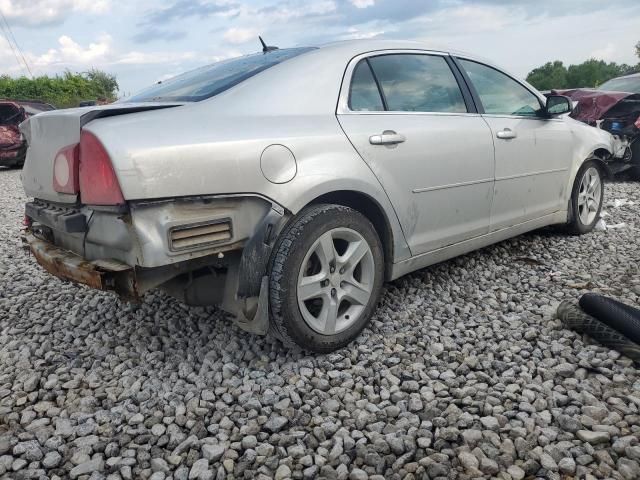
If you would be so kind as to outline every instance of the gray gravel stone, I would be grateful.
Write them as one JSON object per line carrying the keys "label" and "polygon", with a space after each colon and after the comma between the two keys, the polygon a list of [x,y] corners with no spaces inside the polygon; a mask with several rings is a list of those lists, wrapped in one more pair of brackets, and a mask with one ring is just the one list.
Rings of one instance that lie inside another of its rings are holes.
{"label": "gray gravel stone", "polygon": [[284,417],[275,415],[270,418],[264,425],[264,428],[270,432],[278,432],[288,423],[288,419]]}
{"label": "gray gravel stone", "polygon": [[281,464],[277,469],[274,476],[275,480],[283,480],[291,478],[291,469],[285,464]]}
{"label": "gray gravel stone", "polygon": [[42,466],[47,469],[55,468],[59,465],[62,459],[61,455],[57,451],[52,451],[47,453],[44,457],[42,461]]}
{"label": "gray gravel stone", "polygon": [[510,465],[507,469],[507,473],[511,476],[512,480],[523,480],[526,474],[526,473],[520,466],[516,465]]}
{"label": "gray gravel stone", "polygon": [[594,445],[610,441],[610,435],[608,432],[598,431],[583,430],[579,430],[576,435],[579,439],[583,441]]}
{"label": "gray gravel stone", "polygon": [[77,478],[80,476],[93,473],[94,472],[102,472],[104,468],[104,464],[103,459],[99,457],[83,463],[77,465],[71,469],[70,474],[71,478]]}
{"label": "gray gravel stone", "polygon": [[135,307],[112,296],[56,279],[42,270],[20,247],[19,238],[25,198],[20,189],[18,171],[0,169],[0,243],[0,478],[152,479],[273,478],[277,472],[287,478],[369,478],[373,480],[458,476],[512,478],[640,478],[637,470],[640,459],[640,373],[627,358],[563,327],[553,314],[558,303],[591,290],[640,304],[640,249],[636,249],[640,220],[640,189],[636,182],[606,184],[607,199],[631,199],[636,205],[605,206],[607,223],[627,226],[578,237],[565,236],[554,229],[540,230],[432,267],[387,284],[371,323],[352,346],[324,356],[283,349],[277,339],[249,335],[230,324],[225,314],[214,308],[186,307],[157,290],[148,293]]}
{"label": "gray gravel stone", "polygon": [[217,461],[221,458],[224,453],[226,449],[223,445],[216,444],[214,445],[204,444],[202,447],[202,456],[206,459],[213,462]]}
{"label": "gray gravel stone", "polygon": [[189,477],[188,475],[189,480],[200,479],[208,470],[209,464],[206,459],[199,459],[193,464],[189,472]]}
{"label": "gray gravel stone", "polygon": [[566,457],[561,459],[558,463],[558,467],[560,472],[566,474],[572,474],[575,472],[576,468],[576,462],[570,457]]}

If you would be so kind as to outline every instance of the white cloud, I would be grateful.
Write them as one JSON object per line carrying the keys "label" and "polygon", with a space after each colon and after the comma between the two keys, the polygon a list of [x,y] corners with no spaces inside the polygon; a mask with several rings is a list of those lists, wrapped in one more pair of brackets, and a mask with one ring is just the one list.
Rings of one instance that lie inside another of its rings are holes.
{"label": "white cloud", "polygon": [[49,49],[46,53],[40,55],[26,54],[27,61],[38,70],[47,70],[53,67],[60,66],[91,66],[99,64],[105,61],[111,53],[112,49],[111,45],[112,39],[109,35],[104,34],[99,37],[97,41],[90,43],[87,47],[83,47],[67,35],[60,36],[58,40],[58,47]]}
{"label": "white cloud", "polygon": [[348,34],[342,38],[347,39],[371,39],[382,35],[386,32],[383,30],[374,31],[368,30],[361,30],[354,27],[348,28]]}
{"label": "white cloud", "polygon": [[619,49],[617,48],[615,44],[611,42],[600,48],[594,50],[590,53],[589,57],[603,60],[608,61],[612,61],[616,59],[619,53]]}
{"label": "white cloud", "polygon": [[180,62],[184,60],[190,60],[196,58],[196,55],[192,52],[175,53],[171,52],[146,52],[132,51],[122,55],[116,56],[105,63],[114,64],[126,64],[131,65],[140,64],[163,64]]}
{"label": "white cloud", "polygon": [[434,20],[439,23],[443,21],[448,21],[447,25],[455,25],[463,31],[498,31],[508,25],[513,23],[516,19],[524,19],[524,13],[518,8],[510,8],[474,5],[466,5],[464,6],[441,10],[436,14]]}
{"label": "white cloud", "polygon": [[94,43],[90,43],[85,49],[68,36],[64,35],[59,38],[60,50],[61,58],[65,61],[72,63],[86,63],[102,59],[110,53],[112,40],[110,35],[105,34],[99,37],[98,41]]}
{"label": "white cloud", "polygon": [[230,28],[224,33],[223,37],[226,42],[233,44],[241,44],[246,43],[253,40],[253,41],[257,40],[258,34],[256,30],[248,28]]}
{"label": "white cloud", "polygon": [[82,13],[97,14],[106,13],[110,8],[110,0],[0,0],[0,10],[11,23],[28,26],[35,26],[56,23],[63,21],[66,17],[74,13]]}
{"label": "white cloud", "polygon": [[[178,65],[185,61],[191,61],[197,58],[195,53],[190,51],[182,52],[143,52],[137,51],[121,52],[115,49],[110,35],[104,34],[86,46],[81,45],[68,35],[62,35],[58,40],[58,45],[40,54],[29,52],[24,53],[27,61],[34,75],[51,74],[59,73],[67,68],[73,71],[83,71],[92,67],[107,69],[111,66],[122,65]],[[25,69],[18,63],[5,39],[0,37],[0,74],[19,75],[25,74]]]}
{"label": "white cloud", "polygon": [[350,1],[355,7],[360,8],[366,8],[374,5],[375,4],[375,0],[350,0]]}
{"label": "white cloud", "polygon": [[271,19],[279,21],[287,21],[292,19],[296,19],[309,16],[325,15],[336,12],[338,9],[336,2],[333,0],[316,0],[307,2],[295,8],[291,8],[287,6],[282,6],[266,15]]}

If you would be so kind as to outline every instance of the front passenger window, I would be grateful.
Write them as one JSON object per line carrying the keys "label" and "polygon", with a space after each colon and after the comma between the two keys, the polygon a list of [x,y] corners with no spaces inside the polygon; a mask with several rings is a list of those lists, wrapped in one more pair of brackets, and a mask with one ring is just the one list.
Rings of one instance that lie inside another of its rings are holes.
{"label": "front passenger window", "polygon": [[487,114],[529,116],[539,116],[542,107],[537,97],[523,86],[505,74],[495,69],[472,61],[460,59],[459,61],[473,84]]}

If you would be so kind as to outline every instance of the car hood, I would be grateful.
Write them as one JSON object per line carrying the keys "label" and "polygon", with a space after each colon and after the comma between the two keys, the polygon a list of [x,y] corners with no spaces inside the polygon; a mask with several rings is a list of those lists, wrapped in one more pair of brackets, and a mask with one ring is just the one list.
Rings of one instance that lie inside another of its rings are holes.
{"label": "car hood", "polygon": [[595,124],[597,120],[606,119],[606,113],[621,101],[634,96],[640,98],[639,94],[624,92],[606,91],[591,89],[571,89],[567,90],[553,90],[552,93],[569,97],[575,103],[575,107],[570,116],[575,119],[591,124]]}

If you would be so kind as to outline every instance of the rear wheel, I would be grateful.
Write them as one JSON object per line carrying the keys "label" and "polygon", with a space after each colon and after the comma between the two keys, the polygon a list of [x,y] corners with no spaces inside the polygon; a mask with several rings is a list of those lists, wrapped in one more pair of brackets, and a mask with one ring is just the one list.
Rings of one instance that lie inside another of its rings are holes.
{"label": "rear wheel", "polygon": [[358,335],[369,321],[378,299],[383,281],[383,252],[379,238],[371,222],[359,212],[347,207],[336,205],[317,205],[305,209],[282,234],[274,250],[270,267],[270,299],[271,315],[270,324],[272,333],[288,344],[294,343],[305,349],[316,352],[329,352],[346,345]]}
{"label": "rear wheel", "polygon": [[590,232],[595,226],[600,217],[600,213],[602,208],[604,195],[604,185],[601,171],[597,163],[593,161],[588,161],[583,164],[575,178],[570,204],[570,221],[568,224],[568,229],[570,233],[578,235],[584,234]]}

